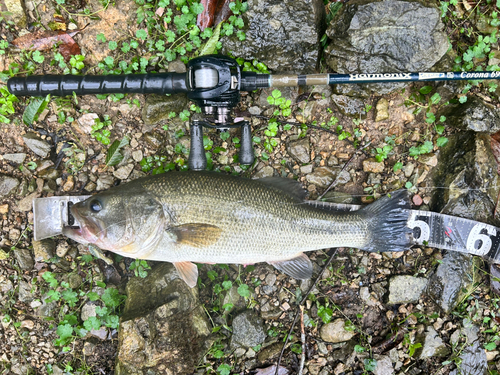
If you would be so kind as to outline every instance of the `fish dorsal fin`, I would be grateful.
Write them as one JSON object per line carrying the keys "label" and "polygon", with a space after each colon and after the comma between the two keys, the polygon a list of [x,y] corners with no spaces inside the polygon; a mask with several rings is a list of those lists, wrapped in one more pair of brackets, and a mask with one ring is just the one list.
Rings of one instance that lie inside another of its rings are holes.
{"label": "fish dorsal fin", "polygon": [[177,262],[173,263],[179,275],[186,283],[189,287],[193,288],[197,284],[198,274],[198,268],[194,263],[187,261],[184,262]]}
{"label": "fish dorsal fin", "polygon": [[275,177],[267,177],[255,180],[267,185],[283,191],[288,194],[301,200],[304,200],[307,194],[306,190],[302,186],[298,181],[291,179],[287,178]]}
{"label": "fish dorsal fin", "polygon": [[214,225],[199,223],[190,223],[169,228],[168,230],[174,234],[176,243],[200,248],[209,246],[215,243],[221,235],[222,229]]}
{"label": "fish dorsal fin", "polygon": [[299,253],[301,254],[289,260],[281,261],[277,261],[267,262],[282,272],[296,279],[304,280],[312,278],[313,267],[311,262],[309,258],[303,253]]}

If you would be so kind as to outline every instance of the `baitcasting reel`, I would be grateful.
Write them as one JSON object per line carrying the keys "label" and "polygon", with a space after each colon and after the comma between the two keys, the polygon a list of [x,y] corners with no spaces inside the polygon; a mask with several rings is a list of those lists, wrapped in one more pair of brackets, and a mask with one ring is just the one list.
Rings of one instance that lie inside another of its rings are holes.
{"label": "baitcasting reel", "polygon": [[97,76],[49,75],[10,78],[7,83],[10,93],[19,96],[73,95],[124,93],[148,93],[163,94],[184,93],[202,109],[204,120],[192,120],[190,124],[191,136],[191,146],[188,165],[191,170],[202,170],[206,168],[207,162],[203,145],[203,126],[223,130],[241,126],[241,145],[239,157],[240,164],[253,164],[254,156],[250,124],[246,121],[234,122],[230,115],[230,110],[240,102],[240,91],[252,91],[259,88],[316,85],[350,84],[392,82],[465,80],[500,79],[500,71],[469,72],[372,73],[362,74],[337,74],[281,75],[259,74],[252,72],[242,72],[238,64],[234,59],[221,55],[207,55],[191,59],[187,66],[187,73],[161,73]]}

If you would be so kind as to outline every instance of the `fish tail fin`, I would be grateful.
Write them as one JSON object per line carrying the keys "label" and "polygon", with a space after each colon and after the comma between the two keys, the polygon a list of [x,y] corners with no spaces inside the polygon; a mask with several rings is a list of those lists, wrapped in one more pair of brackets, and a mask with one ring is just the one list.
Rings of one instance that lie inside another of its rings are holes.
{"label": "fish tail fin", "polygon": [[401,189],[390,194],[380,199],[363,209],[367,219],[370,235],[368,244],[361,249],[372,252],[397,252],[406,250],[411,247],[411,234],[412,230],[407,226],[410,215],[410,207],[407,190]]}

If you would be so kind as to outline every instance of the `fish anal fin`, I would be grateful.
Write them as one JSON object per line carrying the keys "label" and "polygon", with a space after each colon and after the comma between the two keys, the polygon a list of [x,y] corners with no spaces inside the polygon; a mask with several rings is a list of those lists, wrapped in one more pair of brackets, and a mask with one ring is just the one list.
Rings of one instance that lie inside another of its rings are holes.
{"label": "fish anal fin", "polygon": [[198,274],[198,268],[194,263],[187,261],[184,262],[177,262],[173,263],[179,275],[186,283],[189,287],[193,288],[197,284]]}
{"label": "fish anal fin", "polygon": [[299,255],[291,259],[282,261],[275,261],[267,262],[282,272],[296,279],[304,280],[312,278],[313,266],[309,258],[304,253],[300,253]]}
{"label": "fish anal fin", "polygon": [[220,237],[222,229],[214,225],[199,223],[189,223],[170,228],[168,229],[175,234],[175,239],[176,243],[201,248],[213,245]]}

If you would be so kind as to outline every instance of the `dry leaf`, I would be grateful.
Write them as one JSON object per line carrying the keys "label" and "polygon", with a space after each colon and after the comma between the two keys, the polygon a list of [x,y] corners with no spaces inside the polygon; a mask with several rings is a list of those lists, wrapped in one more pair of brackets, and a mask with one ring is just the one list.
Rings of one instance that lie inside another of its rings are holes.
{"label": "dry leaf", "polygon": [[38,50],[40,51],[50,49],[55,45],[59,43],[71,44],[76,43],[72,37],[77,34],[80,30],[76,30],[68,33],[60,31],[40,31],[24,35],[12,41],[12,44],[22,49],[33,50]]}
{"label": "dry leaf", "polygon": [[201,0],[201,4],[204,6],[203,12],[199,14],[197,20],[197,24],[202,31],[207,27],[210,27],[228,19],[232,14],[231,10],[229,8],[229,0]]}
{"label": "dry leaf", "polygon": [[[276,371],[276,365],[272,365],[272,366],[266,368],[260,369],[256,369],[258,370],[256,374],[254,375],[275,375]],[[278,375],[288,375],[289,371],[284,367],[280,366],[278,371]]]}

